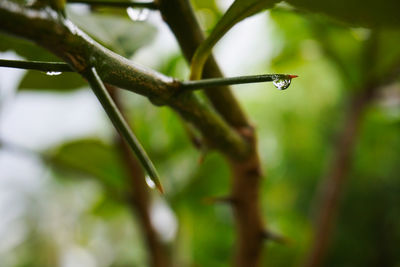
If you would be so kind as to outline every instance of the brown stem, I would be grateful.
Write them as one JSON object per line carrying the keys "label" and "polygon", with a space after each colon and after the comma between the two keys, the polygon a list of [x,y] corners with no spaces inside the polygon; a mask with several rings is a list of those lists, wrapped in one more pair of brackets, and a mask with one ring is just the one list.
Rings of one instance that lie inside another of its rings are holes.
{"label": "brown stem", "polygon": [[260,201],[259,192],[261,177],[260,165],[259,158],[255,152],[253,156],[244,161],[239,162],[231,161],[231,166],[233,173],[233,181],[232,192],[231,194],[235,204],[232,205],[237,231],[237,236],[236,249],[234,261],[234,266],[241,267],[254,267],[260,265],[260,261],[262,249],[265,239],[263,235],[264,231],[264,225],[260,211]]}
{"label": "brown stem", "polygon": [[[253,128],[248,121],[239,104],[227,86],[210,89],[205,92],[210,101],[221,116],[247,140],[252,149],[248,156],[239,160],[234,159],[231,154],[226,156],[231,165],[232,177],[232,200],[237,233],[236,250],[235,254],[234,265],[238,267],[251,267],[260,265],[260,261],[263,244],[265,239],[263,238],[264,228],[260,211],[259,185],[262,177],[260,163],[256,146],[257,144]],[[189,63],[198,45],[205,39],[188,0],[158,0],[159,8],[164,19],[172,30],[180,45],[184,55]],[[203,77],[207,78],[221,77],[222,73],[213,57],[210,57],[205,66]]]}
{"label": "brown stem", "polygon": [[[126,168],[131,182],[131,190],[129,190],[128,200],[131,207],[137,215],[143,230],[145,240],[147,244],[149,262],[152,267],[169,267],[171,262],[167,254],[165,246],[160,239],[151,222],[150,213],[150,208],[151,200],[148,187],[145,181],[145,175],[139,163],[133,154],[127,143],[117,134],[116,144],[122,159],[122,161]],[[120,111],[124,114],[122,105],[119,100],[116,88],[107,85],[107,88],[110,92]]]}
{"label": "brown stem", "polygon": [[322,266],[335,224],[335,221],[338,210],[340,197],[342,193],[343,185],[345,183],[351,164],[351,157],[355,143],[356,143],[358,130],[365,110],[373,97],[374,90],[375,86],[371,86],[355,95],[349,105],[346,119],[343,126],[343,129],[339,137],[333,161],[327,175],[321,184],[316,203],[319,203],[316,211],[315,226],[315,233],[313,242],[305,264],[306,267],[313,267]]}

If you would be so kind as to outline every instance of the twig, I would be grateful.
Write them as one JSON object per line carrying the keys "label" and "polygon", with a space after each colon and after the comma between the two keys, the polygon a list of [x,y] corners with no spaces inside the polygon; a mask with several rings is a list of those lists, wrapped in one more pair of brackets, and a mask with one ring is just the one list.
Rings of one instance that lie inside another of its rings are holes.
{"label": "twig", "polygon": [[10,60],[0,59],[0,67],[5,67],[23,69],[35,70],[47,72],[72,72],[74,71],[68,64],[60,62],[56,62],[34,61],[12,60]]}
{"label": "twig", "polygon": [[290,79],[298,77],[297,75],[275,74],[265,74],[261,75],[241,76],[234,77],[202,79],[200,80],[182,81],[181,84],[181,88],[188,90],[197,90],[211,87],[229,85],[242,84],[253,83],[270,82],[281,79]]}
{"label": "twig", "polygon": [[101,6],[111,7],[122,8],[132,7],[137,8],[144,8],[148,9],[157,10],[158,8],[157,4],[153,1],[112,1],[92,0],[68,0],[67,3],[70,4],[81,4]]}
{"label": "twig", "polygon": [[[263,74],[261,75],[240,76],[234,77],[214,78],[197,80],[191,81],[183,81],[179,82],[181,89],[188,90],[196,90],[218,86],[253,83],[270,82],[279,79],[290,79],[298,77],[297,75],[275,74]],[[50,72],[75,72],[68,64],[60,62],[31,61],[19,60],[10,60],[0,59],[0,67],[4,67],[24,69],[43,71]]]}
{"label": "twig", "polygon": [[153,164],[145,151],[133,133],[130,129],[129,126],[116,106],[111,97],[97,73],[96,69],[93,67],[87,70],[84,74],[98,99],[115,127],[121,135],[126,141],[134,152],[140,162],[147,172],[159,191],[163,194],[163,189],[161,184],[159,180],[159,176]]}

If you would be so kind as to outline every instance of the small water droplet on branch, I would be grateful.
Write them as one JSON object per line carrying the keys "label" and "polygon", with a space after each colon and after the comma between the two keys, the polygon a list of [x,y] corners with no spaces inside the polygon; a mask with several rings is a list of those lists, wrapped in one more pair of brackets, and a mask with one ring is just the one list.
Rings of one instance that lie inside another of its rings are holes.
{"label": "small water droplet on branch", "polygon": [[52,76],[56,76],[62,74],[62,72],[53,71],[50,71],[46,72],[46,75]]}
{"label": "small water droplet on branch", "polygon": [[156,185],[152,179],[147,175],[145,176],[145,180],[146,184],[150,187],[148,188],[155,189],[156,187]]}
{"label": "small water droplet on branch", "polygon": [[127,8],[127,13],[129,17],[132,21],[146,21],[149,16],[150,11],[147,9],[142,9],[144,8],[139,9],[130,7]]}

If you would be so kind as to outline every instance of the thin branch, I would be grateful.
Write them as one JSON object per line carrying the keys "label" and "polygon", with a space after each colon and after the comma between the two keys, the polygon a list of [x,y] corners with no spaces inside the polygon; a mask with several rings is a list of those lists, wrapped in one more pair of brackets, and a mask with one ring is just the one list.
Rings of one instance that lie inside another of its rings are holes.
{"label": "thin branch", "polygon": [[[269,82],[280,79],[291,79],[297,77],[296,75],[276,74],[264,74],[262,75],[258,75],[242,76],[222,78],[216,78],[206,79],[191,81],[177,81],[181,89],[188,90],[196,90],[218,86],[228,85],[243,84],[252,83]],[[60,62],[31,61],[15,60],[8,60],[0,59],[0,67],[4,67],[24,69],[43,71],[50,72],[75,72],[68,64]]]}
{"label": "thin branch", "polygon": [[129,126],[118,109],[104,85],[97,73],[96,69],[93,67],[87,70],[84,74],[98,99],[112,122],[114,126],[125,140],[128,143],[138,159],[147,172],[152,181],[154,182],[158,190],[163,194],[163,189],[159,180],[159,176],[153,164],[145,151],[136,137],[130,129]]}
{"label": "thin branch", "polygon": [[47,72],[72,72],[74,71],[68,64],[60,62],[54,62],[34,61],[12,60],[10,60],[0,59],[0,67],[5,67],[22,69],[35,70]]}
{"label": "thin branch", "polygon": [[220,78],[214,78],[198,80],[184,81],[181,82],[181,88],[187,90],[197,90],[202,89],[219,86],[229,85],[242,84],[255,83],[268,82],[272,82],[276,80],[281,80],[290,79],[298,77],[297,75],[275,74],[265,74],[261,75],[241,76],[234,77]]}
{"label": "thin branch", "polygon": [[68,0],[67,3],[70,4],[84,4],[94,6],[104,6],[108,7],[125,8],[131,7],[136,8],[144,8],[149,9],[156,10],[159,8],[158,7],[154,1],[112,1],[92,0]]}

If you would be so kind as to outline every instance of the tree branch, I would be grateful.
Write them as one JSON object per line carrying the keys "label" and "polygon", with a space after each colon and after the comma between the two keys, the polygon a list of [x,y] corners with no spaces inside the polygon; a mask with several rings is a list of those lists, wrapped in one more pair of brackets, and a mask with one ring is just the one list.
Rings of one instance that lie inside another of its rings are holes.
{"label": "tree branch", "polygon": [[64,60],[76,71],[81,73],[90,66],[95,67],[104,82],[120,88],[127,89],[147,97],[154,103],[168,105],[174,109],[184,118],[198,128],[206,139],[210,146],[233,158],[243,158],[250,152],[248,143],[228,126],[222,119],[191,93],[185,93],[177,94],[180,85],[174,79],[143,67],[139,66],[107,49],[97,43],[83,32],[70,21],[61,19],[56,13],[49,9],[39,10],[23,7],[9,0],[1,0],[0,5],[0,30],[31,40],[52,52]]}

